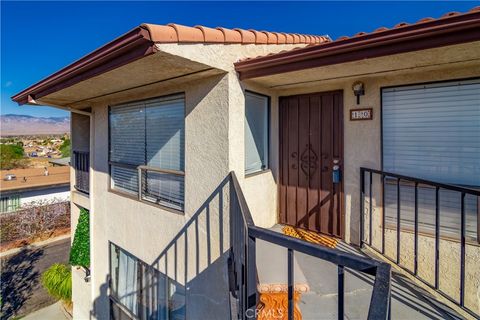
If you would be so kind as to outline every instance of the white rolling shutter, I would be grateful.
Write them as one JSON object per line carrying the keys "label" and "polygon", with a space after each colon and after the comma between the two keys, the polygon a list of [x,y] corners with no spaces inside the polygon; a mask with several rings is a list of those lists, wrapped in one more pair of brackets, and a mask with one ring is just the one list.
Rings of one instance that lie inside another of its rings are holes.
{"label": "white rolling shutter", "polygon": [[382,90],[383,146],[383,166],[385,171],[446,183],[476,187],[480,186],[480,79],[388,88]]}

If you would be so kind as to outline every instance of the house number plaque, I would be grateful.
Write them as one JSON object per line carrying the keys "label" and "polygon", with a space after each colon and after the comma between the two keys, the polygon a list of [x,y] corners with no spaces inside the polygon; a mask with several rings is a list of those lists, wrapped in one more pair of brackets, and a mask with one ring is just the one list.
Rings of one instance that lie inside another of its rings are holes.
{"label": "house number plaque", "polygon": [[364,108],[360,109],[351,109],[350,112],[350,119],[351,121],[364,120],[372,120],[373,118],[373,112],[372,108]]}

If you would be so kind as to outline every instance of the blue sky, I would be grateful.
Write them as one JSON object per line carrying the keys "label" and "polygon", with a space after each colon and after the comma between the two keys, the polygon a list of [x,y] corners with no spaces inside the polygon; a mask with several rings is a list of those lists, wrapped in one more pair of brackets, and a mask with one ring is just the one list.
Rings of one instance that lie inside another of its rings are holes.
{"label": "blue sky", "polygon": [[438,17],[449,11],[457,11],[464,12],[478,5],[478,1],[382,2],[377,1],[331,2],[143,2],[36,2],[1,1],[1,114],[13,113],[47,117],[68,115],[63,111],[47,107],[18,106],[9,99],[14,94],[143,22],[162,24],[173,22],[193,26],[198,24],[213,27],[239,28],[322,35],[327,33],[334,39],[343,35],[352,35],[361,31],[369,32],[381,26],[391,27],[399,22],[414,22],[423,17]]}

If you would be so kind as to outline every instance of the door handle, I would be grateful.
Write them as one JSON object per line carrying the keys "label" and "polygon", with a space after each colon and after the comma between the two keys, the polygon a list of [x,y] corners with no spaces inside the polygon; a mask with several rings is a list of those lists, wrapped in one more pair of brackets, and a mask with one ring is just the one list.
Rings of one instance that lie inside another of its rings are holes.
{"label": "door handle", "polygon": [[339,165],[335,165],[333,166],[332,175],[332,179],[333,183],[340,183],[341,179],[341,174],[340,167]]}

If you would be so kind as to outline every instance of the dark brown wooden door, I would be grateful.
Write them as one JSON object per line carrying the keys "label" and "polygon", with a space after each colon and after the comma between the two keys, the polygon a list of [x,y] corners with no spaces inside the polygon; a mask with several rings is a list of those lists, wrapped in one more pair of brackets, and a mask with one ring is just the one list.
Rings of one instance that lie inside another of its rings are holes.
{"label": "dark brown wooden door", "polygon": [[[303,228],[342,238],[344,229],[343,212],[343,112],[342,91],[331,92],[285,97],[280,98],[280,222],[286,224]],[[340,172],[340,183],[334,183],[333,176],[333,166],[338,164]]]}

